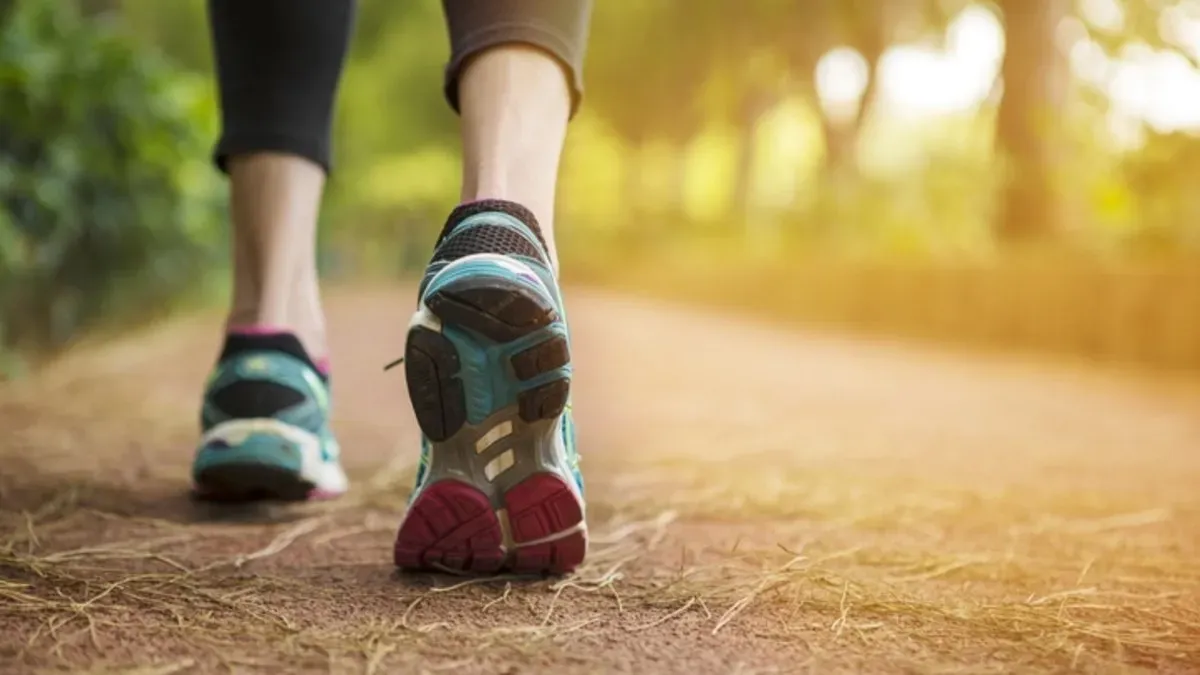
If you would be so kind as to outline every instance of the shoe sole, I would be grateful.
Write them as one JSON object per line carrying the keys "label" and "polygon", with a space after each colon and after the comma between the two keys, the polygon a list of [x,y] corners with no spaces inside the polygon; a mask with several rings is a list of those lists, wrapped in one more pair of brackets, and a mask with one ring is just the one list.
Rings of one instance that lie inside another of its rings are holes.
{"label": "shoe sole", "polygon": [[304,501],[319,493],[313,483],[304,479],[296,472],[284,467],[248,462],[230,462],[203,469],[195,474],[194,495],[202,500],[226,503],[238,503],[262,501]]}
{"label": "shoe sole", "polygon": [[231,420],[215,426],[205,434],[193,468],[194,495],[202,499],[221,502],[292,501],[332,498],[346,491],[345,475],[338,466],[323,460],[322,442],[319,436],[271,418],[248,418]]}
{"label": "shoe sole", "polygon": [[563,452],[559,424],[570,390],[569,350],[563,322],[545,291],[488,266],[485,255],[462,259],[464,265],[476,264],[476,274],[462,274],[442,284],[436,277],[409,331],[405,356],[407,386],[419,426],[432,443],[426,479],[411,503],[397,536],[394,552],[395,565],[405,569],[484,574],[508,571],[520,574],[564,574],[573,570],[586,556],[587,537],[583,503]]}

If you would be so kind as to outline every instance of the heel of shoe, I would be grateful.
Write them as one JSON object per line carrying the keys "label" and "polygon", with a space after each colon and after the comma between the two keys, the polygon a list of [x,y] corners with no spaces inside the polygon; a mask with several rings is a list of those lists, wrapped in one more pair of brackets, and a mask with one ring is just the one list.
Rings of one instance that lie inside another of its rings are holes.
{"label": "heel of shoe", "polygon": [[510,488],[503,496],[504,507],[496,510],[488,496],[474,486],[452,479],[439,481],[428,486],[411,505],[398,534],[394,549],[394,564],[404,569],[445,571],[455,573],[490,574],[506,569],[518,574],[566,574],[574,570],[587,555],[587,536],[583,507],[577,495],[563,479],[551,473],[536,473]]}

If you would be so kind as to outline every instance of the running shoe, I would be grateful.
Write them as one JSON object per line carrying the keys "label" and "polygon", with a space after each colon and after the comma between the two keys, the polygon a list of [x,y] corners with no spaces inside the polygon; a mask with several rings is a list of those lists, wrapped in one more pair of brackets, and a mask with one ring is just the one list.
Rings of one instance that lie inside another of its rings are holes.
{"label": "running shoe", "polygon": [[347,480],[339,461],[339,446],[329,426],[331,404],[329,385],[306,357],[293,335],[273,336],[273,340],[296,344],[289,350],[243,348],[221,359],[206,385],[201,419],[202,437],[192,470],[196,496],[221,501],[283,500],[287,501],[334,497],[347,491]]}
{"label": "running shoe", "polygon": [[583,491],[570,408],[570,343],[562,297],[544,241],[532,214],[514,203],[491,200],[459,206],[449,217],[419,290],[419,303],[408,330],[404,361],[408,391],[422,435],[416,483],[394,547],[395,564],[402,568],[457,573],[488,574],[505,571],[521,574],[565,574],[582,562],[588,546]]}

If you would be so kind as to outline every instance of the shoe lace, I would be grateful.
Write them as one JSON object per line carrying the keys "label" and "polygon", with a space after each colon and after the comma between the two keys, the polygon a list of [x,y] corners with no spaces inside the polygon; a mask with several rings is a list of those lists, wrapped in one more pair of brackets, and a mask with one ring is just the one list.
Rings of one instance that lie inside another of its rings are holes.
{"label": "shoe lace", "polygon": [[387,364],[383,367],[383,371],[386,372],[400,365],[404,362],[404,357],[401,357]]}

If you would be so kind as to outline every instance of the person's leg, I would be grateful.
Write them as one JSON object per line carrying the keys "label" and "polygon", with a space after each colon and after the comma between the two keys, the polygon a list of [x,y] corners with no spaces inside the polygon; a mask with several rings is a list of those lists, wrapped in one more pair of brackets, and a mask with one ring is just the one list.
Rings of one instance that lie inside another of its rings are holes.
{"label": "person's leg", "polygon": [[582,91],[582,71],[592,4],[590,0],[504,0],[496,3],[473,0],[443,0],[453,52],[447,70],[445,92],[450,105],[460,113],[463,150],[462,201],[500,199],[522,204],[534,214],[557,265],[553,233],[555,188],[568,121],[578,107]]}
{"label": "person's leg", "polygon": [[556,259],[553,234],[554,200],[560,156],[565,137],[570,105],[570,96],[559,64],[543,52],[520,45],[498,47],[481,54],[463,70],[460,83],[460,96],[463,156],[462,201],[467,202],[488,199],[501,199],[523,204],[534,214],[549,245],[552,258]]}
{"label": "person's leg", "polygon": [[586,0],[443,0],[452,46],[446,89],[448,100],[460,113],[464,154],[462,201],[445,223],[420,289],[420,306],[410,327],[405,355],[408,389],[423,436],[416,488],[395,543],[395,563],[402,567],[492,572],[507,568],[521,573],[568,572],[582,562],[587,546],[583,499],[569,403],[571,371],[568,333],[558,284],[552,232],[555,187],[567,123],[580,97],[580,74],[592,4]]}
{"label": "person's leg", "polygon": [[230,178],[234,285],[224,345],[206,392],[201,422],[204,435],[193,472],[198,493],[215,499],[296,498],[341,493],[347,484],[338,462],[338,447],[328,427],[329,406],[327,348],[316,270],[316,220],[330,159],[331,120],[335,95],[353,23],[354,0],[209,0],[209,17],[216,60],[223,132],[216,148],[215,162]]}

